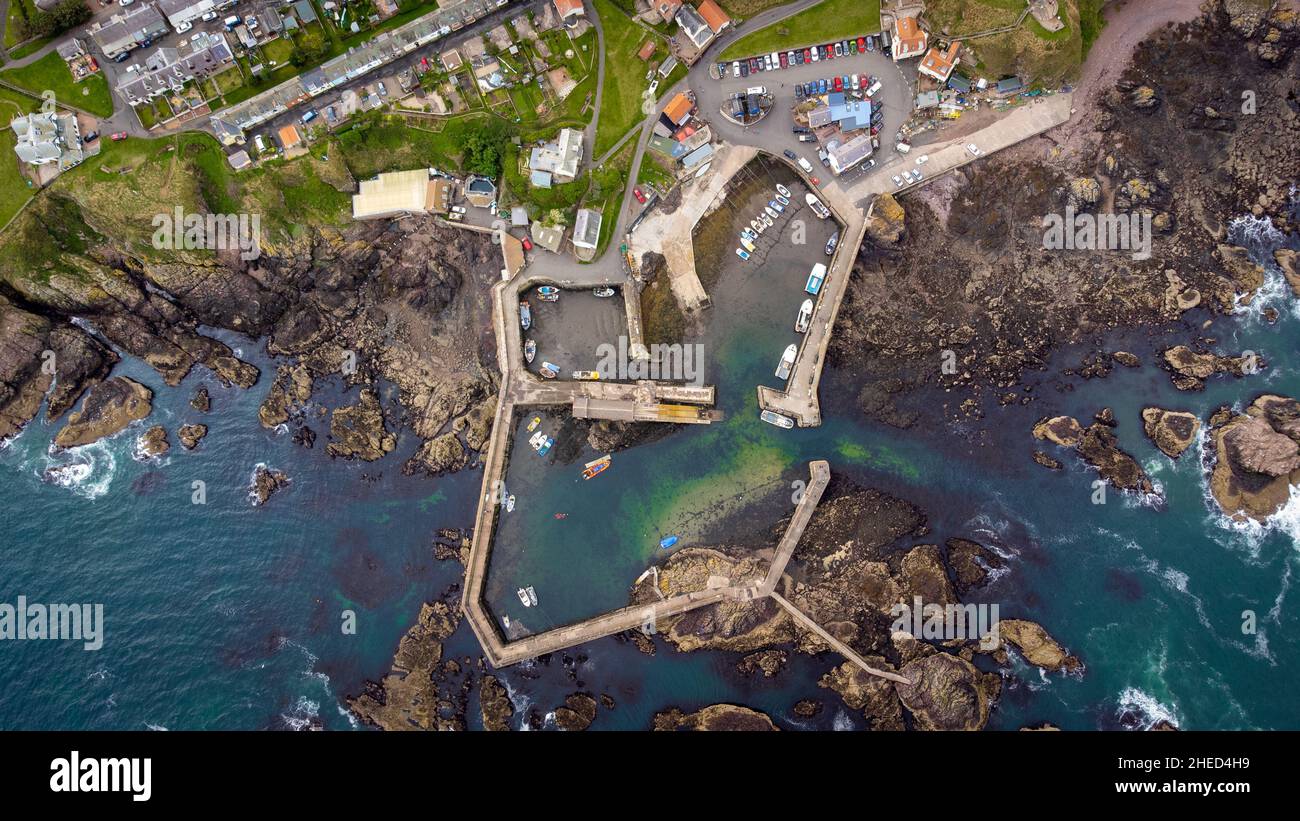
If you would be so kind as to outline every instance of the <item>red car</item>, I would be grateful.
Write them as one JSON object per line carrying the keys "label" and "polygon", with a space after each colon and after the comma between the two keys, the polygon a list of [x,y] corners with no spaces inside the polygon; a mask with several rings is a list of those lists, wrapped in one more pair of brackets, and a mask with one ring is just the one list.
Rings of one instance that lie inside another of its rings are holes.
{"label": "red car", "polygon": [[814,175],[809,178],[814,186],[820,186],[820,179]]}
{"label": "red car", "polygon": [[127,139],[128,135],[124,130],[123,132],[118,132],[111,134],[111,140],[116,141],[121,141]]}
{"label": "red car", "polygon": [[859,37],[857,40],[857,45],[859,53],[865,53],[867,49],[865,37]]}
{"label": "red car", "polygon": [[522,240],[522,244],[525,251],[532,251],[533,245],[529,238],[525,237]]}
{"label": "red car", "polygon": [[635,187],[632,192],[640,204],[645,204],[647,200],[645,196],[639,187]]}
{"label": "red car", "polygon": [[781,68],[788,68],[788,60],[787,53],[781,52],[779,55],[779,62]]}
{"label": "red car", "polygon": [[843,86],[842,79],[839,75],[834,78],[833,86],[835,91],[839,92],[843,90]]}
{"label": "red car", "polygon": [[805,62],[812,62],[812,48],[804,48],[804,54]]}

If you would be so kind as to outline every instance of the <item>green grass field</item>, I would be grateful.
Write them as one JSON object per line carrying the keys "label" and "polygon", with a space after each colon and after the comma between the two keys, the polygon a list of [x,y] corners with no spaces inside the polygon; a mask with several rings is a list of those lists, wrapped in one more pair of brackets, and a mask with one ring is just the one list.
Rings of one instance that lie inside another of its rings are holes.
{"label": "green grass field", "polygon": [[52,52],[27,66],[0,72],[0,77],[14,85],[30,91],[38,97],[46,90],[52,90],[58,102],[86,110],[99,117],[107,118],[113,114],[113,103],[107,82],[101,74],[94,74],[79,83],[74,82],[67,65],[56,52]]}
{"label": "green grass field", "polygon": [[729,46],[718,59],[730,60],[863,35],[878,33],[880,29],[880,0],[825,0],[819,5],[761,29]]}
{"label": "green grass field", "polygon": [[[14,152],[16,138],[11,129],[5,128],[0,133],[0,225],[6,224],[13,216],[34,194],[34,189],[21,174],[17,157]],[[36,110],[40,106],[37,101],[5,88],[0,88],[0,117],[6,125],[13,117]]]}
{"label": "green grass field", "polygon": [[634,23],[610,0],[593,0],[604,31],[606,51],[604,88],[593,152],[596,158],[601,156],[643,117],[641,110],[642,93],[649,87],[645,79],[646,65],[636,57],[636,51],[646,38],[646,31]]}

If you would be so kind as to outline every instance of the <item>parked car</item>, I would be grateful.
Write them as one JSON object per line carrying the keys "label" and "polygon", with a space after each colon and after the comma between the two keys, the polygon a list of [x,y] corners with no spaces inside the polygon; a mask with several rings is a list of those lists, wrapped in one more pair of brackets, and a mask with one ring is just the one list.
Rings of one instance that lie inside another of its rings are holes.
{"label": "parked car", "polygon": [[928,161],[929,157],[924,154],[917,157],[915,161],[916,165],[921,165]]}
{"label": "parked car", "polygon": [[821,182],[819,178],[815,175],[811,175],[809,179],[814,186],[820,186]]}
{"label": "parked car", "polygon": [[728,74],[728,64],[725,62],[721,62],[717,64],[718,73],[720,78],[726,78]]}
{"label": "parked car", "polygon": [[810,59],[811,62],[818,62],[821,58],[820,51],[820,47],[814,47],[809,49]]}
{"label": "parked car", "polygon": [[646,203],[647,199],[642,191],[639,187],[634,187],[633,193],[639,203],[644,204]]}
{"label": "parked car", "polygon": [[982,152],[976,144],[971,143],[966,146],[967,151],[973,156],[979,157]]}
{"label": "parked car", "polygon": [[833,78],[833,85],[834,91],[839,92],[843,90],[843,86],[842,79],[839,75]]}
{"label": "parked car", "polygon": [[819,82],[819,88],[821,94],[826,94],[830,89],[830,85],[827,80],[823,78]]}
{"label": "parked car", "polygon": [[798,141],[803,142],[812,142],[816,140],[815,136],[809,133],[802,133],[798,135]]}
{"label": "parked car", "polygon": [[83,138],[83,142],[92,142],[98,139],[99,135],[97,131],[89,131]]}
{"label": "parked car", "polygon": [[739,75],[742,77],[747,77],[750,71],[748,62],[741,62],[739,66]]}
{"label": "parked car", "polygon": [[793,161],[797,160],[797,155],[792,151],[788,149],[783,150],[783,155],[788,159]]}
{"label": "parked car", "polygon": [[113,59],[115,63],[121,63],[130,58],[131,51],[126,51],[116,55]]}
{"label": "parked car", "polygon": [[180,23],[174,28],[177,33],[183,33],[190,30],[193,26],[192,22],[188,21]]}
{"label": "parked car", "polygon": [[795,94],[796,100],[802,100],[805,96],[803,84],[796,84],[795,89]]}
{"label": "parked car", "polygon": [[784,69],[788,67],[788,61],[786,53],[781,53],[778,57],[780,67]]}
{"label": "parked car", "polygon": [[828,152],[824,149],[819,149],[818,154],[819,159],[821,163],[824,167],[829,167],[830,165],[829,157]]}
{"label": "parked car", "polygon": [[739,61],[733,61],[731,69],[731,74],[735,76],[741,76],[741,65]]}
{"label": "parked car", "polygon": [[858,49],[859,53],[865,53],[867,50],[867,42],[865,37],[859,37],[857,41]]}
{"label": "parked car", "polygon": [[844,56],[844,52],[842,44],[838,42],[834,44],[834,53],[836,57],[840,57]]}
{"label": "parked car", "polygon": [[316,118],[317,114],[316,110],[310,110],[302,115],[301,120],[303,124],[309,123],[311,121]]}
{"label": "parked car", "polygon": [[467,213],[467,209],[463,206],[453,206],[449,209],[451,213],[463,215]]}
{"label": "parked car", "polygon": [[128,136],[127,132],[124,131],[111,134],[111,141],[121,141],[126,140]]}
{"label": "parked car", "polygon": [[201,21],[205,22],[209,22],[216,19],[218,17],[218,13],[215,11],[208,11],[201,16]]}
{"label": "parked car", "polygon": [[531,240],[527,236],[522,239],[522,244],[525,251],[531,251],[533,247]]}
{"label": "parked car", "polygon": [[799,157],[797,161],[800,168],[807,174],[811,174],[813,167],[809,161],[805,158]]}
{"label": "parked car", "polygon": [[892,176],[892,180],[898,189],[904,186],[904,182],[899,175]]}

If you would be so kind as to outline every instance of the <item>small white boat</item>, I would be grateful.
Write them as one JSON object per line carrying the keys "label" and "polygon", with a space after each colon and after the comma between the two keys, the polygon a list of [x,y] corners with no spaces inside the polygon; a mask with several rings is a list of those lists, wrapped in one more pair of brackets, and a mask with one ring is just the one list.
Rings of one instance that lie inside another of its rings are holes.
{"label": "small white boat", "polygon": [[815,196],[811,193],[806,193],[806,202],[814,212],[819,219],[827,219],[830,215],[829,209]]}
{"label": "small white boat", "polygon": [[530,607],[532,603],[527,592],[524,588],[519,588],[517,591],[517,595],[524,607]]}
{"label": "small white boat", "polygon": [[525,342],[524,354],[526,362],[531,364],[534,360],[537,350],[537,346],[535,340],[530,339]]}
{"label": "small white boat", "polygon": [[741,238],[741,244],[743,248],[747,251],[751,253],[755,252],[755,247],[754,243],[747,238]]}
{"label": "small white boat", "polygon": [[515,496],[512,494],[506,498],[505,503],[505,508],[507,512],[513,512],[515,505]]}
{"label": "small white boat", "polygon": [[811,317],[813,312],[814,304],[812,299],[805,299],[800,308],[794,328],[796,333],[805,334],[809,328]]}
{"label": "small white boat", "polygon": [[750,225],[755,233],[761,235],[766,227],[763,223],[756,219],[751,219]]}
{"label": "small white boat", "polygon": [[794,427],[794,420],[787,416],[768,410],[761,411],[760,417],[763,421],[784,429],[790,429]]}
{"label": "small white boat", "polygon": [[776,187],[777,192],[782,196],[787,198],[791,196],[790,190],[782,184],[777,184]]}
{"label": "small white boat", "polygon": [[535,607],[538,603],[538,598],[534,589],[532,586],[526,587],[526,592],[531,603]]}
{"label": "small white boat", "polygon": [[614,296],[615,290],[611,287],[607,286],[604,286],[593,289],[593,295],[600,298],[606,298]]}
{"label": "small white boat", "polygon": [[778,216],[778,212],[769,205],[763,207],[766,215],[768,219],[774,221]]}
{"label": "small white boat", "polygon": [[736,248],[735,251],[736,253],[741,259],[746,261],[749,260],[751,255],[747,251],[742,248]]}
{"label": "small white boat", "polygon": [[778,378],[783,380],[788,379],[797,354],[797,346],[791,343],[783,353],[782,357],[775,374]]}
{"label": "small white boat", "polygon": [[787,196],[783,195],[778,195],[776,199],[782,206],[787,206],[790,204],[790,200]]}
{"label": "small white boat", "polygon": [[763,213],[762,218],[765,227],[772,227],[775,223],[774,217]]}
{"label": "small white boat", "polygon": [[508,615],[502,615],[502,619],[504,626],[508,631],[511,625]]}

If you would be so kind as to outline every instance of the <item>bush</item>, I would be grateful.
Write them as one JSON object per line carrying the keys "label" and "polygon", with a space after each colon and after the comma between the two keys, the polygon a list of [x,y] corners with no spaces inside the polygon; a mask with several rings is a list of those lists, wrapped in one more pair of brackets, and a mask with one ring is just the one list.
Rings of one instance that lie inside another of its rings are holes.
{"label": "bush", "polygon": [[61,0],[54,8],[48,11],[37,9],[34,16],[28,17],[25,5],[20,6],[21,16],[14,23],[16,36],[19,42],[31,39],[39,39],[51,37],[74,27],[85,23],[91,19],[93,12],[80,0]]}

